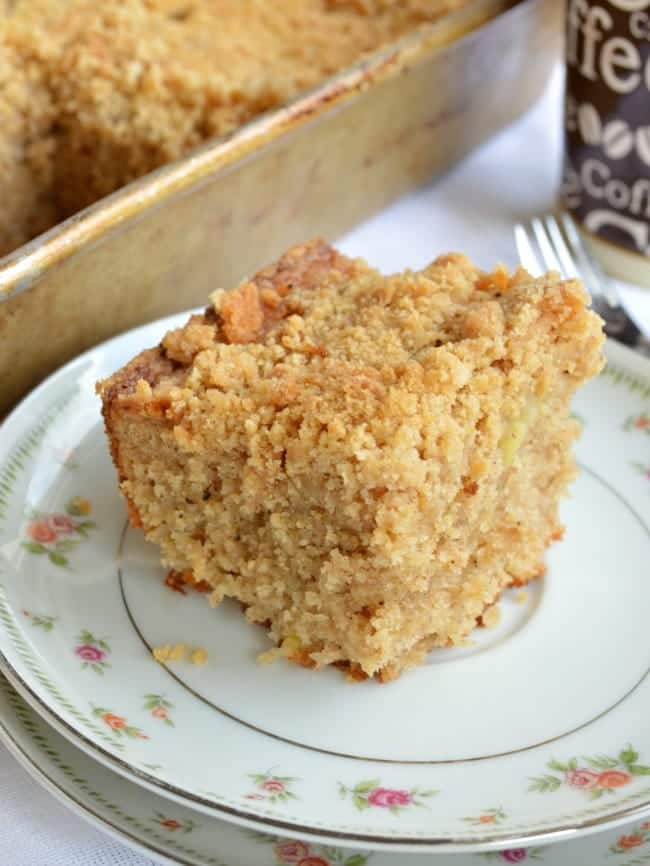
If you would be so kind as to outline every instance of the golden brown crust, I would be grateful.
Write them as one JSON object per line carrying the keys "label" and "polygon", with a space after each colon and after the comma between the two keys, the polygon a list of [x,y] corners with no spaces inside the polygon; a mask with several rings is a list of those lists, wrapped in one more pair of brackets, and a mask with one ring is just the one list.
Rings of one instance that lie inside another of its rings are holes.
{"label": "golden brown crust", "polygon": [[143,351],[124,367],[108,378],[98,383],[96,390],[101,394],[104,410],[109,412],[117,400],[134,392],[137,383],[141,380],[152,386],[159,384],[160,380],[171,375],[176,368],[175,362],[168,358],[160,346]]}
{"label": "golden brown crust", "polygon": [[[542,561],[528,574],[519,575],[512,579],[511,583],[509,585],[514,588],[520,588],[526,586],[534,580],[543,578],[545,576],[547,568],[544,562]],[[554,541],[559,539],[555,536],[552,536],[546,544],[547,548]]]}
{"label": "golden brown crust", "polygon": [[[218,342],[245,343],[270,332],[274,326],[297,309],[289,300],[293,289],[314,290],[326,274],[329,280],[342,281],[352,272],[352,262],[323,240],[316,239],[293,247],[275,263],[262,269],[252,279],[226,295],[218,313],[212,305],[200,315],[192,315],[186,324],[167,333],[158,346],[145,350],[112,376],[98,383],[96,389],[102,400],[102,411],[113,460],[121,481],[127,477],[120,457],[119,438],[115,433],[115,416],[121,412],[139,413],[165,422],[169,399],[166,393],[153,400],[149,390],[158,387],[162,381],[172,382],[182,376],[198,354]],[[260,296],[265,298],[258,310],[259,318],[251,320],[242,310],[243,298],[257,305]],[[127,495],[129,522],[134,529],[144,526],[137,508]],[[291,401],[290,388],[283,386],[273,397],[279,406]],[[307,346],[307,352],[324,355],[324,348]],[[251,321],[255,321],[257,327],[249,332]]]}
{"label": "golden brown crust", "polygon": [[[243,344],[258,341],[264,337],[286,317],[301,312],[301,305],[292,300],[292,289],[314,290],[326,274],[330,280],[334,271],[344,277],[349,271],[349,261],[324,241],[318,239],[309,243],[296,246],[287,252],[277,263],[260,271],[252,281],[243,283],[235,290],[226,294],[221,301],[219,309],[225,341],[232,344]],[[322,347],[308,347],[313,355],[325,351]]]}
{"label": "golden brown crust", "polygon": [[[96,390],[102,400],[102,413],[112,458],[117,470],[120,481],[126,479],[126,472],[121,460],[119,438],[115,433],[115,413],[124,410],[124,406],[120,405],[122,398],[129,396],[134,392],[138,382],[145,382],[150,386],[155,385],[164,377],[171,374],[174,368],[173,362],[166,358],[159,346],[142,352],[127,365],[109,378],[97,383]],[[137,529],[143,525],[137,508],[127,496],[127,506],[130,525]],[[154,415],[155,405],[148,405],[148,415]]]}
{"label": "golden brown crust", "polygon": [[[96,389],[101,396],[105,419],[118,400],[124,407],[156,414],[151,400],[131,401],[140,380],[155,388],[162,380],[170,380],[184,368],[190,367],[197,354],[219,342],[238,344],[251,342],[268,334],[273,325],[296,312],[297,306],[291,304],[290,295],[293,289],[313,291],[326,276],[330,282],[342,283],[353,272],[353,263],[320,238],[293,247],[275,263],[259,271],[251,280],[243,283],[231,292],[216,292],[214,296],[220,303],[220,310],[210,305],[203,314],[192,315],[186,324],[168,332],[158,346],[145,350],[110,377],[98,383]],[[311,354],[324,354],[324,347],[309,347]],[[252,312],[244,309],[248,303],[255,308]],[[281,301],[271,300],[270,292]],[[256,322],[252,331],[251,322]]]}
{"label": "golden brown crust", "polygon": [[176,365],[189,366],[198,352],[209,347],[216,341],[216,323],[205,314],[201,315],[193,315],[185,325],[167,333],[160,344],[161,354]]}

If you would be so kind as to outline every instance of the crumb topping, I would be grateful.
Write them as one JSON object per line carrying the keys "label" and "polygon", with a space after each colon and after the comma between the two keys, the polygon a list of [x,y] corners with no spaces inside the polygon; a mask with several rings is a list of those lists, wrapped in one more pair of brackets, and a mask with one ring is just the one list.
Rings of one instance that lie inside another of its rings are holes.
{"label": "crumb topping", "polygon": [[0,213],[0,255],[128,182],[182,156],[210,138],[230,133],[261,113],[275,108],[371,52],[462,4],[462,0],[402,0],[398,3],[381,0],[283,0],[282,4],[250,0],[104,0],[13,0],[0,6],[0,180],[5,195]]}
{"label": "crumb topping", "polygon": [[259,656],[262,664],[282,657],[310,669],[336,663],[355,681],[371,675],[386,683],[420,661],[431,647],[462,645],[479,620],[494,624],[500,612],[494,606],[505,587],[522,585],[544,573],[544,547],[561,536],[557,502],[576,473],[571,447],[580,430],[568,411],[575,388],[601,368],[602,327],[579,283],[550,274],[535,280],[524,271],[483,273],[458,253],[442,256],[423,269],[384,277],[363,262],[344,257],[320,240],[295,247],[277,262],[230,292],[217,290],[208,310],[98,386],[122,489],[148,539],[160,545],[171,588],[205,586],[212,606],[233,597],[243,604],[248,621],[263,624],[277,647]]}

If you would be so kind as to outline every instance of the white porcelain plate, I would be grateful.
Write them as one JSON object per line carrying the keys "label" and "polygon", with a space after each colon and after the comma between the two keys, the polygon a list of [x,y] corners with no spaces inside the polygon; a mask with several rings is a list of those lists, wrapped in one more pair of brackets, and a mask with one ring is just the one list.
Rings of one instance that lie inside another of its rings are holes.
{"label": "white porcelain plate", "polygon": [[[582,472],[562,510],[567,537],[548,554],[548,575],[524,593],[510,592],[502,601],[499,627],[477,631],[472,648],[434,651],[425,665],[389,685],[347,683],[336,669],[314,673],[282,662],[262,667],[255,659],[268,645],[263,629],[248,625],[234,603],[212,611],[201,594],[176,592],[166,585],[155,549],[129,528],[105,441],[93,384],[185,317],[176,317],[124,335],[78,358],[37,389],[0,428],[0,648],[2,669],[22,695],[62,733],[106,764],[171,798],[242,824],[371,848],[474,848],[563,836],[650,812],[650,568],[650,373],[647,363],[618,346],[610,346],[608,370],[580,394],[575,407],[585,426],[578,449]],[[208,648],[208,663],[202,668],[180,661],[161,666],[151,657],[151,647],[169,642]]]}
{"label": "white porcelain plate", "polygon": [[[189,866],[432,866],[431,854],[378,853],[363,849],[344,849],[334,844],[319,844],[242,829],[187,807],[172,803],[131,783],[90,758],[59,735],[22,700],[4,678],[0,676],[0,739],[39,783],[80,816],[132,847],[157,860]],[[479,866],[490,861],[496,864],[539,863],[545,866],[641,866],[650,862],[650,821],[639,820],[629,825],[583,838],[547,846],[518,847],[479,853],[437,854],[434,866]],[[485,813],[487,818],[495,817],[496,812]]]}

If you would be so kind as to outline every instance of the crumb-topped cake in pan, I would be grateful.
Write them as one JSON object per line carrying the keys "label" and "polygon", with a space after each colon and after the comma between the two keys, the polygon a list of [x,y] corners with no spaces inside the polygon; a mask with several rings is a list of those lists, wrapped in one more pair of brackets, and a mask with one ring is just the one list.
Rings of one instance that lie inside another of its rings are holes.
{"label": "crumb-topped cake in pan", "polygon": [[259,114],[278,107],[361,58],[425,24],[436,20],[464,3],[460,0],[288,0],[273,2],[245,0],[0,0],[0,188],[4,192],[0,210],[0,256],[88,205],[150,171],[184,155],[207,140],[234,131]]}
{"label": "crumb-topped cake in pan", "polygon": [[111,449],[133,524],[161,548],[164,565],[188,582],[207,588],[212,605],[229,596],[242,602],[249,621],[265,624],[281,653],[307,666],[338,664],[356,678],[393,679],[435,647],[460,644],[504,589],[542,575],[544,549],[562,535],[557,502],[576,473],[571,444],[580,431],[568,408],[575,389],[601,368],[602,321],[586,307],[588,299],[581,285],[552,273],[536,280],[524,271],[483,273],[461,254],[442,255],[422,271],[383,276],[361,261],[347,258],[320,240],[290,249],[278,262],[230,291],[215,291],[208,308],[98,385]]}

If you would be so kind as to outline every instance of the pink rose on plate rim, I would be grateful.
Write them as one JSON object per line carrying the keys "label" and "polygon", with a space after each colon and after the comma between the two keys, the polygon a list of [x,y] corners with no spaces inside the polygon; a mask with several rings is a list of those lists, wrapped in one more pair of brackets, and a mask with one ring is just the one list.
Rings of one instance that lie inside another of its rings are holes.
{"label": "pink rose on plate rim", "polygon": [[285,864],[293,864],[298,862],[310,854],[310,849],[305,843],[295,840],[278,842],[275,847],[275,853],[278,860]]}
{"label": "pink rose on plate rim", "polygon": [[522,863],[528,857],[528,853],[525,848],[510,848],[505,851],[499,851],[499,857],[507,863]]}
{"label": "pink rose on plate rim", "polygon": [[59,535],[66,535],[73,534],[76,530],[76,524],[67,514],[51,514],[46,519],[49,526]]}
{"label": "pink rose on plate rim", "polygon": [[510,849],[499,852],[501,859],[508,863],[520,863],[527,859],[527,852],[525,848],[517,848],[515,849]]}
{"label": "pink rose on plate rim", "polygon": [[298,861],[297,866],[330,866],[330,863],[326,860],[318,856],[310,855]]}
{"label": "pink rose on plate rim", "polygon": [[156,718],[164,719],[168,719],[168,711],[164,707],[160,706],[155,706],[151,711],[151,715]]}
{"label": "pink rose on plate rim", "polygon": [[379,787],[369,792],[367,799],[369,803],[380,808],[401,807],[407,806],[411,804],[413,799],[411,794],[405,790],[390,789]]}
{"label": "pink rose on plate rim", "polygon": [[583,789],[591,789],[598,786],[599,778],[599,774],[585,768],[579,768],[574,770],[570,770],[565,773],[565,782],[571,787]]}
{"label": "pink rose on plate rim", "polygon": [[271,793],[281,793],[285,791],[285,785],[281,782],[275,779],[266,779],[261,783],[261,787],[265,790]]}
{"label": "pink rose on plate rim", "polygon": [[104,651],[93,645],[89,644],[84,644],[76,647],[74,651],[76,655],[85,661],[94,662],[100,662],[105,658],[106,654]]}

